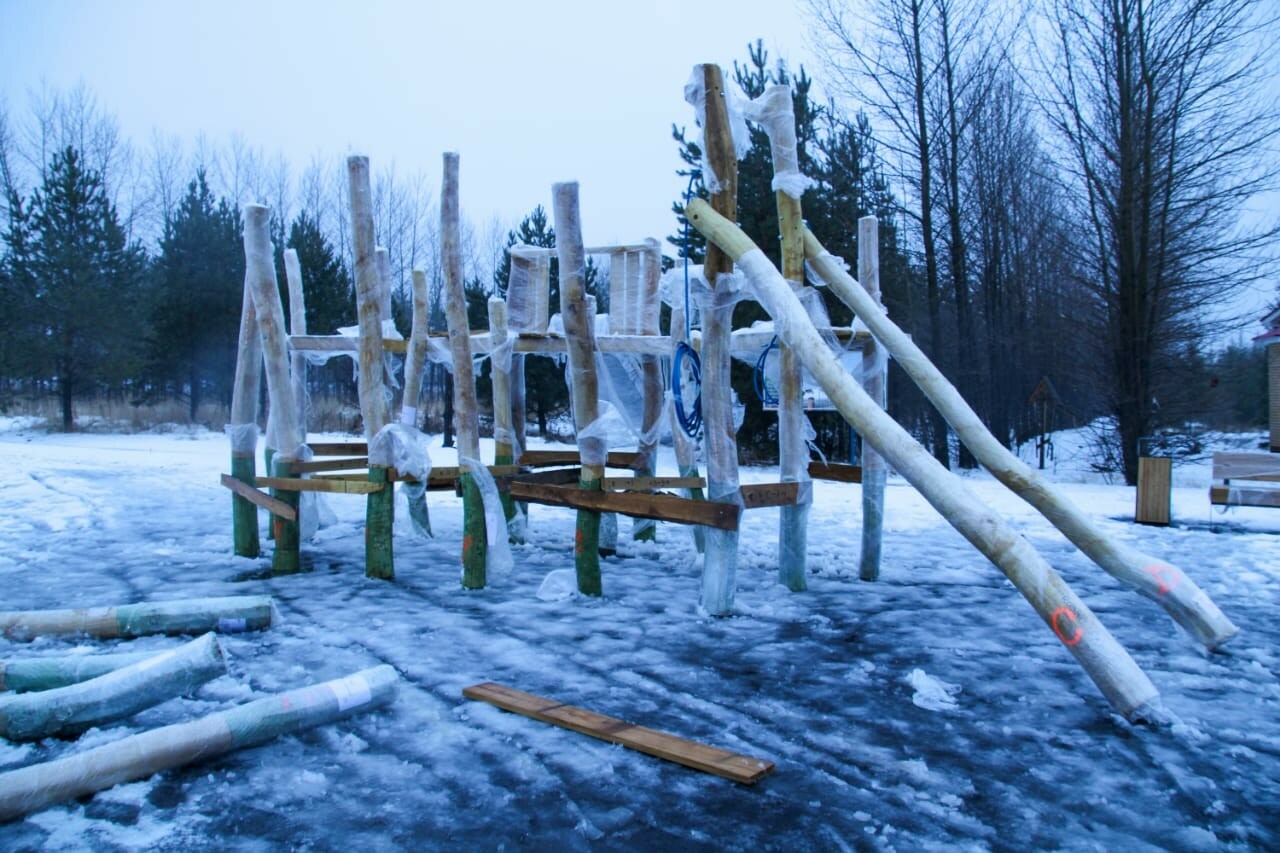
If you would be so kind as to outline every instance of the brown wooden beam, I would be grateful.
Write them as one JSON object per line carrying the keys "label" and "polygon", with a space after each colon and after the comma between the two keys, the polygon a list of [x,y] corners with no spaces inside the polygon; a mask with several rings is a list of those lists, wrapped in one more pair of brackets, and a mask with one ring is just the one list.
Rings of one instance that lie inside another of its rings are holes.
{"label": "brown wooden beam", "polygon": [[300,474],[335,471],[366,469],[368,465],[367,456],[301,461],[294,461],[289,464],[289,472],[293,474]]}
{"label": "brown wooden beam", "polygon": [[858,466],[838,463],[826,463],[817,460],[809,462],[808,471],[811,478],[840,482],[857,483],[862,483],[862,468]]}
{"label": "brown wooden beam", "polygon": [[[240,480],[227,474],[221,474],[221,484],[256,505],[268,510],[272,514],[290,521],[297,521],[297,513],[294,508],[283,501],[268,495]],[[270,478],[258,478],[260,482]]]}
{"label": "brown wooden beam", "polygon": [[385,487],[385,483],[343,479],[324,479],[314,478],[310,479],[267,477],[257,477],[259,485],[282,491],[305,491],[329,493],[366,494],[381,492]]}
{"label": "brown wooden beam", "polygon": [[639,491],[646,491],[660,489],[685,488],[703,488],[707,485],[704,477],[670,477],[646,476],[644,477],[606,477],[601,479],[601,487],[606,490]]}
{"label": "brown wooden beam", "polygon": [[799,483],[795,482],[744,484],[740,489],[744,507],[750,509],[777,506],[793,506],[798,503],[799,491]]}
{"label": "brown wooden beam", "polygon": [[512,480],[510,484],[510,495],[515,500],[599,511],[687,524],[698,524],[728,530],[736,530],[738,526],[739,507],[734,504],[695,500],[660,494],[584,490],[571,486],[542,484]]}
{"label": "brown wooden beam", "polygon": [[367,442],[330,443],[320,442],[313,442],[308,444],[314,457],[357,455],[367,456]]}

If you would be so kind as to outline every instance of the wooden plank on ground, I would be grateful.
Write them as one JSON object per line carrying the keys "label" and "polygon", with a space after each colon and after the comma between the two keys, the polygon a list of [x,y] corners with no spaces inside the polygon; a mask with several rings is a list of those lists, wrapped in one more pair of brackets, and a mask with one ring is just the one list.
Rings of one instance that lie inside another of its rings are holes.
{"label": "wooden plank on ground", "polygon": [[1268,453],[1228,452],[1214,452],[1213,456],[1212,475],[1214,480],[1225,479],[1244,479],[1269,482],[1280,482],[1280,456]]}
{"label": "wooden plank on ground", "polygon": [[694,500],[661,494],[656,494],[586,490],[570,485],[555,485],[525,482],[517,479],[510,482],[510,495],[514,500],[592,510],[687,524],[698,524],[728,530],[737,530],[739,509],[736,504]]}
{"label": "wooden plank on ground", "polygon": [[704,477],[694,477],[647,476],[643,477],[606,477],[601,479],[601,487],[606,490],[643,491],[661,489],[684,488],[703,488],[707,485]]}
{"label": "wooden plank on ground", "polygon": [[799,483],[795,482],[776,483],[745,484],[740,487],[744,508],[750,509],[777,506],[789,506],[798,504],[799,492]]}
{"label": "wooden plank on ground", "polygon": [[321,442],[313,442],[308,444],[314,457],[358,455],[367,457],[367,442],[359,442],[329,443]]}
{"label": "wooden plank on ground", "polygon": [[775,769],[772,762],[731,752],[656,730],[632,724],[622,720],[494,683],[484,683],[464,688],[463,695],[470,699],[487,702],[499,708],[567,729],[744,784],[754,784]]}
{"label": "wooden plank on ground", "polygon": [[366,480],[315,478],[310,479],[267,477],[258,477],[259,485],[283,491],[304,491],[330,493],[365,494],[381,492],[387,484],[370,482]]}
{"label": "wooden plank on ground", "polygon": [[1213,486],[1210,490],[1210,500],[1212,505],[1235,506],[1252,506],[1280,508],[1280,489],[1270,489],[1263,487],[1250,488],[1244,485],[1234,486]]}
{"label": "wooden plank on ground", "polygon": [[268,495],[239,479],[226,474],[221,474],[221,484],[244,498],[277,516],[289,521],[297,521],[297,512],[293,507],[283,501]]}
{"label": "wooden plank on ground", "polygon": [[862,470],[861,466],[837,463],[827,463],[815,460],[809,463],[808,472],[812,478],[838,482],[855,483],[862,483]]}
{"label": "wooden plank on ground", "polygon": [[307,461],[295,461],[289,464],[290,473],[297,474],[364,469],[368,467],[367,456],[326,459],[315,459]]}

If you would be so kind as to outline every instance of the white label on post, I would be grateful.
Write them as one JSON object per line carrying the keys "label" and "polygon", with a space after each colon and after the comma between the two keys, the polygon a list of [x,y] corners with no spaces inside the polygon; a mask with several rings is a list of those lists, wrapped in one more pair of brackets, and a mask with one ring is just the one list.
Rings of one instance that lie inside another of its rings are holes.
{"label": "white label on post", "polygon": [[366,679],[360,674],[354,674],[343,679],[331,682],[328,685],[333,692],[337,700],[339,711],[343,711],[369,703],[371,699],[370,687]]}

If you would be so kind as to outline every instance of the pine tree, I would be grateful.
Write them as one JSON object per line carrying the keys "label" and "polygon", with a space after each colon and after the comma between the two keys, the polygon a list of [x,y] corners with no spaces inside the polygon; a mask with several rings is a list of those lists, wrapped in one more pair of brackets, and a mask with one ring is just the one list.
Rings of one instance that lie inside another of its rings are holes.
{"label": "pine tree", "polygon": [[236,356],[242,298],[244,265],[239,212],[225,199],[215,201],[202,168],[189,184],[186,195],[165,228],[156,269],[156,297],[152,309],[151,356],[154,373],[165,382],[171,393],[188,399],[190,420],[194,421],[202,401],[210,394],[229,403]]}
{"label": "pine tree", "polygon": [[32,322],[35,333],[30,340],[36,375],[54,381],[58,390],[64,430],[74,427],[74,399],[96,387],[118,386],[136,373],[140,335],[134,310],[147,259],[139,247],[128,245],[115,208],[106,197],[102,175],[85,167],[80,151],[70,145],[53,156],[41,185],[30,201],[29,225],[22,225],[23,236],[16,240],[12,227],[6,238],[19,277],[32,288]]}

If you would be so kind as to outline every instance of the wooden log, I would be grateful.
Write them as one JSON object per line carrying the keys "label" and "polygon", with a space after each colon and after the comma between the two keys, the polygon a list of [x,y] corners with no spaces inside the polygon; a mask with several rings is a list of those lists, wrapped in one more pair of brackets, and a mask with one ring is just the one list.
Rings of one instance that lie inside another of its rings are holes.
{"label": "wooden log", "polygon": [[[372,197],[368,157],[352,156],[347,159],[359,330],[358,391],[366,442],[370,443],[389,420],[383,373],[383,318],[381,312],[381,285],[377,269]],[[384,489],[368,494],[366,508],[366,577],[389,579],[394,578],[394,557],[392,544],[393,496],[390,490]],[[385,470],[377,471],[371,466],[368,477],[371,482],[385,482]]]}
{"label": "wooden log", "polygon": [[189,643],[86,681],[39,692],[0,696],[0,736],[12,741],[33,741],[48,737],[64,737],[77,735],[89,729],[123,719],[168,700],[191,692],[204,683],[226,673],[226,664],[214,633],[208,633]]}
{"label": "wooden log", "polygon": [[[712,501],[737,500],[739,493],[736,435],[731,398],[731,351],[732,303],[725,299],[725,288],[716,288],[720,275],[733,272],[733,259],[716,245],[708,243],[703,272],[713,292],[702,313],[702,408],[704,421],[703,438],[707,463],[708,496]],[[731,220],[736,220],[738,179],[736,150],[729,123],[722,71],[716,64],[702,65],[705,94],[705,148],[708,160],[721,189],[711,197],[712,208]],[[708,530],[705,534],[705,552],[700,592],[700,607],[713,616],[731,616],[735,597],[738,538],[737,531]]]}
{"label": "wooden log", "polygon": [[[871,581],[879,577],[882,552],[884,497],[887,472],[884,460],[871,444],[864,442],[860,461],[862,468],[862,511],[863,519],[859,574],[862,580]],[[871,302],[882,308],[879,279],[878,221],[873,215],[858,219],[858,255],[859,279]],[[864,378],[864,388],[873,401],[883,409],[887,407],[887,355],[874,339],[862,348],[863,365],[884,365],[874,369]]]}
{"label": "wooden log", "polygon": [[695,500],[660,494],[585,490],[568,486],[512,480],[508,487],[513,498],[530,502],[575,508],[596,513],[611,512],[685,524],[698,524],[724,531],[737,531],[740,509],[738,504]]}
{"label": "wooden log", "polygon": [[[266,509],[274,515],[292,520],[297,520],[297,514],[294,507],[279,499],[263,493],[253,486],[235,477],[222,474],[221,479],[221,484],[252,505],[259,506]],[[263,480],[271,480],[275,478],[259,478]],[[299,480],[289,482],[305,482]],[[264,481],[261,485],[269,485]]]}
{"label": "wooden log", "polygon": [[86,636],[104,639],[131,638],[154,634],[199,634],[211,631],[229,633],[270,628],[272,620],[272,600],[265,595],[151,602],[120,606],[54,610],[0,612],[0,631],[8,640],[29,641],[42,636]]}
{"label": "wooden log", "polygon": [[656,757],[744,784],[753,784],[775,769],[772,762],[734,753],[583,709],[493,683],[486,683],[464,688],[463,695],[468,698],[489,703],[499,708],[635,750]]}
{"label": "wooden log", "polygon": [[[445,153],[444,158],[444,174],[441,193],[442,247],[445,304],[453,369],[453,398],[458,458],[480,461],[478,413],[463,276],[459,191],[459,156],[455,153]],[[462,586],[468,589],[481,589],[486,585],[487,533],[481,494],[471,474],[463,473],[459,476],[463,501]]]}
{"label": "wooden log", "polygon": [[[598,420],[598,388],[595,363],[594,311],[588,311],[585,287],[585,263],[579,214],[578,186],[575,181],[553,184],[553,213],[556,236],[561,294],[561,311],[565,327],[574,418],[582,461],[580,488],[584,491],[599,491],[607,452],[601,438],[583,435]],[[579,592],[585,595],[602,596],[599,560],[600,512],[583,508],[578,511],[575,540],[575,566]]]}
{"label": "wooden log", "polygon": [[17,693],[48,690],[86,681],[155,656],[155,652],[134,652],[107,654],[79,654],[0,661],[0,691],[10,691]]}
{"label": "wooden log", "polygon": [[685,210],[691,224],[734,256],[779,330],[845,418],[927,499],[950,524],[1003,571],[1077,660],[1116,709],[1127,718],[1142,716],[1145,706],[1159,698],[1155,686],[1085,604],[1023,536],[978,500],[958,477],[943,467],[861,389],[823,342],[794,293],[765,256],[736,225],[721,217],[702,200],[694,200]]}
{"label": "wooden log", "polygon": [[1001,482],[1033,506],[1098,566],[1164,607],[1172,618],[1210,649],[1219,647],[1239,630],[1183,571],[1162,559],[1149,556],[1106,535],[1088,516],[1029,466],[1013,455],[986,428],[978,416],[908,335],[898,328],[811,234],[806,232],[806,253],[815,270],[841,300],[848,304],[949,422],[980,463]]}
{"label": "wooden log", "polygon": [[740,490],[743,508],[749,509],[769,507],[784,507],[797,505],[800,501],[802,484],[795,481],[786,481],[777,483],[743,484]]}
{"label": "wooden log", "polygon": [[[231,445],[231,475],[252,486],[256,471],[257,415],[262,359],[261,343],[249,280],[253,272],[247,268],[242,297],[242,308],[230,419],[227,430]],[[233,543],[234,555],[256,559],[261,551],[256,507],[243,495],[232,494]]]}
{"label": "wooden log", "polygon": [[56,804],[174,768],[209,760],[229,752],[265,743],[276,737],[327,724],[389,704],[395,698],[399,676],[390,665],[382,665],[353,675],[268,697],[192,721],[147,731],[78,754],[0,774],[0,822],[10,821]]}
{"label": "wooden log", "polygon": [[[300,263],[296,249],[285,249],[284,258],[289,297],[289,336],[307,334],[304,288]],[[307,360],[304,352],[294,350],[291,359],[290,371],[295,403],[295,409],[301,437],[305,440],[308,416],[309,400],[307,389]]]}
{"label": "wooden log", "polygon": [[[290,493],[305,492],[328,493],[359,494],[367,495],[381,492],[387,490],[386,481],[370,481],[366,473],[363,480],[333,479],[320,478],[302,479],[294,477],[282,477],[258,478],[261,484],[282,492]],[[385,476],[386,468],[380,469]]]}
{"label": "wooden log", "polygon": [[[516,442],[513,431],[510,374],[513,356],[505,347],[508,341],[507,326],[507,305],[501,298],[493,296],[488,301],[491,346],[491,365],[495,444],[494,467],[511,465],[516,462],[519,446]],[[506,492],[500,492],[500,498],[510,541],[518,543],[524,541],[523,519],[519,514],[516,504]]]}

